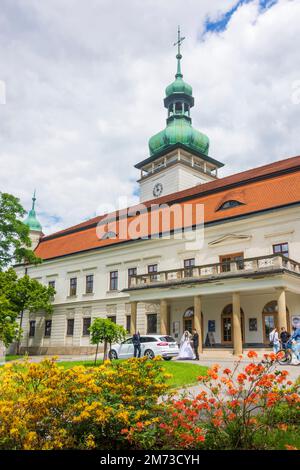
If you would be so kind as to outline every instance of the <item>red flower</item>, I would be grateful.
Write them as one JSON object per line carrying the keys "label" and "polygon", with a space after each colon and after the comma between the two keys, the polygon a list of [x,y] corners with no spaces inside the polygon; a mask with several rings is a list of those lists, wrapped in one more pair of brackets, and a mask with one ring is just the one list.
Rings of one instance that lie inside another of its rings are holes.
{"label": "red flower", "polygon": [[258,356],[256,352],[252,350],[248,352],[248,355],[247,353],[248,358],[256,358]]}

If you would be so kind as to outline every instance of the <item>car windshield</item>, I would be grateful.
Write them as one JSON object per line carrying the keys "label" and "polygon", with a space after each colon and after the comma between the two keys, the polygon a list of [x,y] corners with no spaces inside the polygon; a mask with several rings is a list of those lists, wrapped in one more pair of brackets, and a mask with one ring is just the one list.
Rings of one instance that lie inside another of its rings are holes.
{"label": "car windshield", "polygon": [[169,336],[164,336],[159,338],[161,341],[165,341],[170,343],[171,342],[176,342],[176,341],[173,337]]}

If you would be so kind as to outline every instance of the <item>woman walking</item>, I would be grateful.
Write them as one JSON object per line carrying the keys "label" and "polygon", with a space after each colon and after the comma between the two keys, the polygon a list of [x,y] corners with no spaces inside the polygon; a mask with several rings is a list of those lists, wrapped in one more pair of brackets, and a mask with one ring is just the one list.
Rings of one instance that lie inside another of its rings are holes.
{"label": "woman walking", "polygon": [[276,326],[271,332],[269,336],[270,344],[272,347],[273,345],[273,352],[276,353],[280,350],[280,341],[278,332]]}

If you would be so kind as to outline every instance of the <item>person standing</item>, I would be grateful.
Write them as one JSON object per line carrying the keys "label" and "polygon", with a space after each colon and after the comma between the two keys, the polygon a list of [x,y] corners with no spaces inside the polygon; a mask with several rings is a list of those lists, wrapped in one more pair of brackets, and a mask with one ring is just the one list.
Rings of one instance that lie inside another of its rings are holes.
{"label": "person standing", "polygon": [[140,358],[141,356],[141,345],[140,336],[139,332],[135,333],[134,333],[132,338],[132,342],[134,346],[134,357],[136,357]]}
{"label": "person standing", "polygon": [[194,329],[193,332],[192,340],[193,342],[193,347],[195,354],[196,357],[194,358],[197,360],[199,360],[199,354],[198,350],[199,346],[199,334],[198,334],[196,329]]}
{"label": "person standing", "polygon": [[195,355],[193,349],[191,345],[191,337],[192,337],[189,332],[190,331],[185,331],[181,339],[179,352],[178,359],[188,359],[192,360],[195,359]]}
{"label": "person standing", "polygon": [[269,337],[270,343],[270,344],[273,348],[273,352],[276,354],[280,349],[280,343],[279,336],[276,326],[270,333]]}
{"label": "person standing", "polygon": [[285,328],[286,327],[281,327],[280,339],[281,343],[283,349],[287,349],[287,344],[291,335],[290,334]]}
{"label": "person standing", "polygon": [[292,349],[299,362],[300,360],[300,328],[293,327],[293,333],[291,337],[292,345]]}

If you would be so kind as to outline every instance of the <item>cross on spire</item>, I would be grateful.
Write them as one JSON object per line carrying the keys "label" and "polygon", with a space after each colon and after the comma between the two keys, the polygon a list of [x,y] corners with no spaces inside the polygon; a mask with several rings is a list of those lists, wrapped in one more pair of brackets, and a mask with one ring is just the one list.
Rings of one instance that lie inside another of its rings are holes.
{"label": "cross on spire", "polygon": [[180,26],[178,26],[178,37],[177,42],[174,43],[173,46],[177,46],[178,47],[178,51],[176,56],[177,60],[177,72],[175,76],[176,78],[180,78],[183,76],[181,72],[181,66],[180,61],[182,57],[181,52],[181,46],[185,38],[181,36]]}
{"label": "cross on spire", "polygon": [[181,60],[181,54],[180,49],[181,45],[185,39],[186,38],[181,36],[180,25],[178,27],[178,38],[177,42],[174,43],[173,46],[178,46],[178,50],[177,59],[179,55]]}

